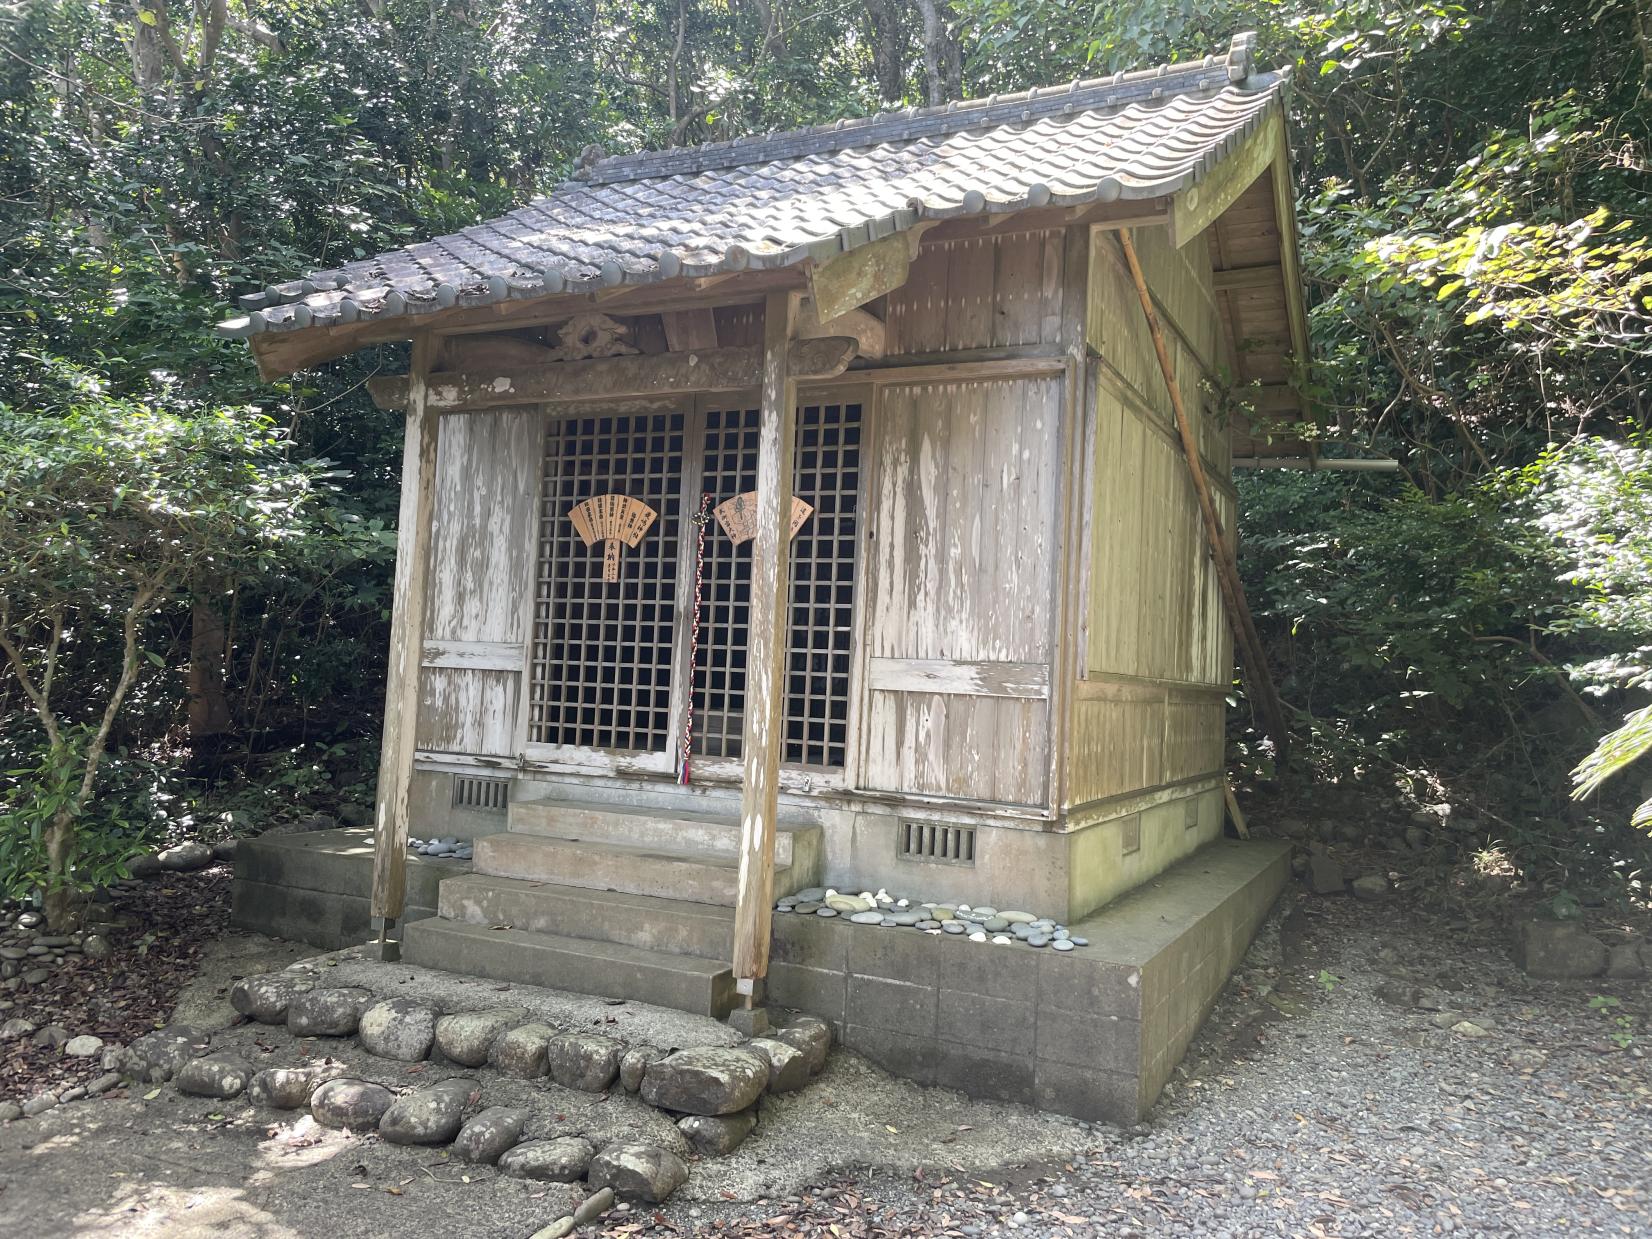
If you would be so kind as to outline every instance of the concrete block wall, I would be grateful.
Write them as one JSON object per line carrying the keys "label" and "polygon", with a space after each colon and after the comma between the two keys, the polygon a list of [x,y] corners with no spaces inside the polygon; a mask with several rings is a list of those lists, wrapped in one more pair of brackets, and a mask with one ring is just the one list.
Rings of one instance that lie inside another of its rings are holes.
{"label": "concrete block wall", "polygon": [[[289,835],[267,835],[242,841],[237,850],[232,894],[234,926],[331,951],[366,942],[372,936],[370,910],[373,837],[371,828],[346,828]],[[407,900],[403,923],[436,915],[438,882],[443,878],[470,871],[467,862],[440,861],[409,855],[407,869]]]}
{"label": "concrete block wall", "polygon": [[1159,880],[1072,926],[1094,945],[1064,954],[1024,947],[972,943],[963,938],[856,926],[813,916],[777,915],[768,984],[769,1000],[831,1021],[842,1043],[899,1076],[995,1099],[1021,1102],[1087,1119],[1133,1124],[1150,1108],[1288,877],[1288,849],[1271,843],[1215,843],[1169,870]]}

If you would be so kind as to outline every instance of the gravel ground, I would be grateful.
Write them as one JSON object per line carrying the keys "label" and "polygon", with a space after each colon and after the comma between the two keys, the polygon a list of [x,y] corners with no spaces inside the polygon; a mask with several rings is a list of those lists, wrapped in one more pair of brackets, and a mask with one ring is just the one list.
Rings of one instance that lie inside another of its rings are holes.
{"label": "gravel ground", "polygon": [[[662,1224],[608,1234],[718,1233],[866,1236],[1362,1235],[1652,1233],[1652,986],[1645,982],[1533,982],[1514,969],[1498,939],[1408,910],[1335,898],[1308,901],[1264,935],[1196,1044],[1180,1078],[1147,1124],[1126,1133],[1100,1128],[1067,1158],[989,1173],[960,1173],[943,1164],[920,1175],[869,1170],[755,1213],[749,1206],[673,1205]],[[1596,994],[1621,1000],[1606,1016],[1588,1005]],[[1438,1027],[1471,1021],[1484,1035]]]}
{"label": "gravel ground", "polygon": [[[894,1082],[847,1053],[730,1159],[697,1164],[691,1184],[663,1209],[610,1213],[603,1233],[617,1237],[708,1234],[882,1236],[1206,1234],[1652,1234],[1652,987],[1643,982],[1562,985],[1529,981],[1513,969],[1499,940],[1416,911],[1336,897],[1306,901],[1263,934],[1150,1123],[1125,1133]],[[449,1165],[441,1151],[416,1152],[317,1128],[305,1117],[272,1124],[232,1105],[181,1098],[169,1088],[73,1105],[0,1129],[0,1228],[13,1233],[316,1236],[440,1233],[525,1238],[567,1206],[550,1188]],[[284,1035],[248,1027],[225,1034],[285,1054]],[[589,1098],[590,1116],[569,1111],[569,1121],[625,1123]],[[1605,1015],[1588,1005],[1598,993],[1621,1001]]]}

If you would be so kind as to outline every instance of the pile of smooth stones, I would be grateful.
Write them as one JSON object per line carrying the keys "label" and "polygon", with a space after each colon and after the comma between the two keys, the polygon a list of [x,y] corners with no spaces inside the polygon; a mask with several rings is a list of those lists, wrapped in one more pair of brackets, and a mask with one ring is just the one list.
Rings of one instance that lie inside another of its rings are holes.
{"label": "pile of smooth stones", "polygon": [[775,905],[776,912],[832,918],[843,917],[851,924],[887,928],[910,928],[934,935],[961,935],[973,942],[1006,945],[1021,944],[1065,953],[1089,945],[1088,938],[1073,935],[1070,930],[1052,919],[1017,910],[1000,911],[990,906],[932,902],[890,895],[885,889],[848,895],[829,888],[811,888],[780,898]]}
{"label": "pile of smooth stones", "polygon": [[450,860],[472,860],[474,852],[474,846],[471,840],[462,840],[455,836],[433,837],[427,840],[409,838],[408,848],[415,854],[435,859]]}

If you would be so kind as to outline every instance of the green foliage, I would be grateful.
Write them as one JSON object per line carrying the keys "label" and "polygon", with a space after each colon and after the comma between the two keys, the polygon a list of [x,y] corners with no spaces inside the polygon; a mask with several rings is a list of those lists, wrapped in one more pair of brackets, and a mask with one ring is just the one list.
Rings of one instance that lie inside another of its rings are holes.
{"label": "green foliage", "polygon": [[130,876],[125,866],[132,857],[157,845],[165,833],[163,772],[154,765],[119,753],[105,762],[96,796],[82,804],[78,796],[91,729],[81,725],[66,728],[56,746],[46,745],[7,754],[9,768],[0,773],[0,891],[15,898],[48,886],[51,876],[45,837],[55,817],[65,811],[75,820],[75,849],[71,859],[73,886],[82,891]]}
{"label": "green foliage", "polygon": [[[1293,71],[1290,115],[1316,367],[1299,376],[1340,443],[1400,460],[1401,477],[1263,475],[1242,480],[1243,565],[1259,623],[1321,774],[1387,761],[1466,783],[1531,834],[1575,824],[1576,851],[1618,846],[1607,822],[1646,733],[1649,591],[1645,391],[1651,387],[1646,71],[1629,5],[1270,0],[1156,6],[1047,0],[937,0],[942,48],[910,0],[856,4],[566,3],[562,0],[320,0],[306,5],[131,6],[36,0],[0,11],[0,389],[7,468],[39,505],[1,497],[0,582],[28,666],[45,659],[55,611],[65,614],[53,688],[67,729],[97,721],[123,675],[120,600],[142,581],[158,581],[137,630],[142,658],[111,739],[113,753],[178,760],[186,643],[202,608],[229,634],[222,668],[233,739],[214,760],[292,799],[323,794],[315,752],[371,750],[381,691],[400,427],[369,405],[361,381],[401,363],[389,347],[272,384],[259,382],[244,347],[206,334],[237,294],[471,224],[565,178],[589,143],[616,150],[731,138],[924,100],[926,51],[962,57],[962,93],[973,97],[1222,52],[1236,30],[1259,30],[1256,65]],[[0,736],[5,763],[51,788],[39,734]],[[1569,771],[1604,730],[1611,733],[1578,774],[1589,808],[1562,820]],[[27,713],[16,678],[0,676],[0,709]],[[256,786],[205,795],[264,804]],[[334,787],[363,777],[323,758]],[[1578,691],[1610,717],[1588,724]]]}

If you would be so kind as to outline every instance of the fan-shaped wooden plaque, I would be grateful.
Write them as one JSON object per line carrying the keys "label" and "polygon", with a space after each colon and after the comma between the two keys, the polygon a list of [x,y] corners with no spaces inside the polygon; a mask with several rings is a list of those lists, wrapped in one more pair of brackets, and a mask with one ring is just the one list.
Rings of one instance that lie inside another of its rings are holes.
{"label": "fan-shaped wooden plaque", "polygon": [[616,493],[589,497],[569,511],[569,519],[587,547],[600,540],[604,543],[604,582],[617,582],[619,574],[620,543],[635,547],[657,518],[656,512],[640,500]]}
{"label": "fan-shaped wooden plaque", "polygon": [[[734,544],[739,545],[751,539],[756,533],[757,495],[754,491],[738,495],[715,508],[713,513],[719,525]],[[813,512],[813,506],[793,495],[792,502],[789,538],[794,538]]]}

